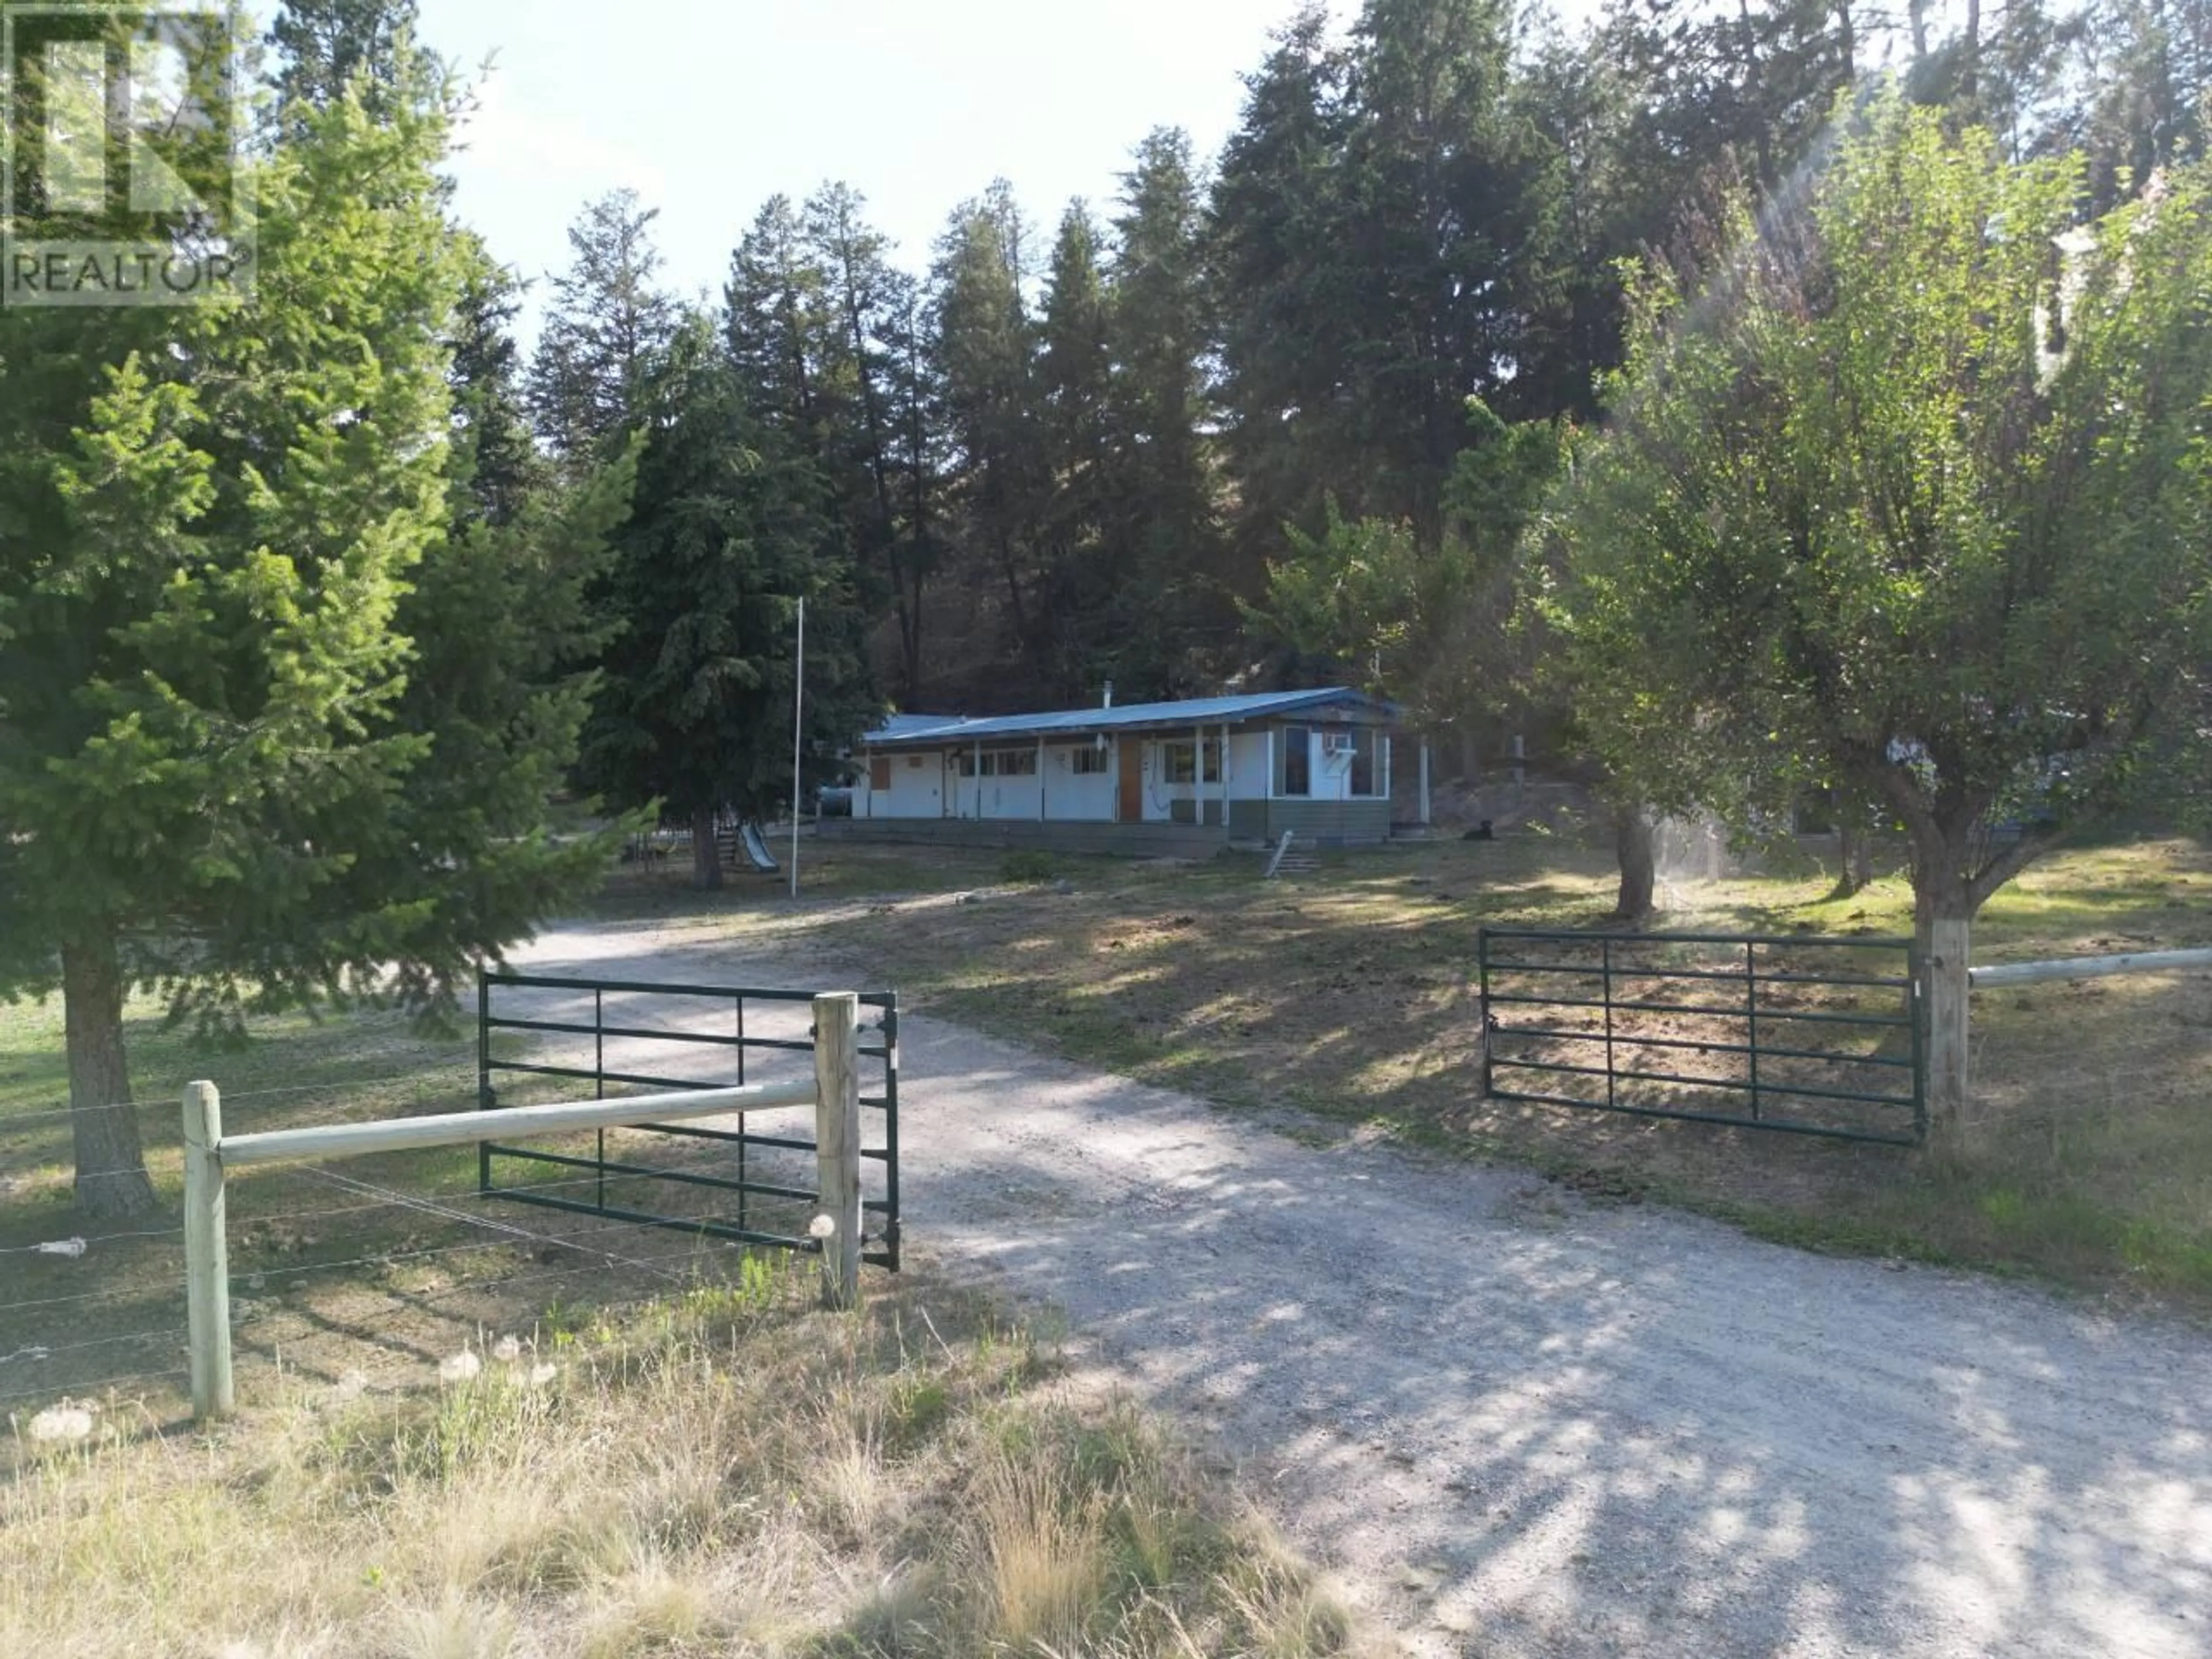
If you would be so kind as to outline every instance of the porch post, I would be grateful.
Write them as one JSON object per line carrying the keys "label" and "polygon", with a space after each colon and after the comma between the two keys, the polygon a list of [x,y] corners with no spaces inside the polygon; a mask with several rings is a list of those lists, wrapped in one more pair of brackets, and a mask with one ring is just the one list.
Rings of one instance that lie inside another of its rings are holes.
{"label": "porch post", "polygon": [[1194,727],[1194,769],[1193,790],[1194,828],[1202,828],[1204,793],[1203,767],[1205,735],[1204,726],[1200,724]]}
{"label": "porch post", "polygon": [[973,818],[980,823],[982,818],[981,807],[982,781],[981,739],[971,739],[971,750],[975,811]]}
{"label": "porch post", "polygon": [[1219,749],[1219,798],[1224,842],[1231,839],[1231,748],[1229,724],[1225,721],[1220,726]]}
{"label": "porch post", "polygon": [[1274,779],[1278,769],[1277,752],[1280,728],[1270,725],[1267,729],[1266,774],[1262,799],[1262,841],[1273,843],[1273,803],[1275,798]]}
{"label": "porch post", "polygon": [[1046,745],[1044,737],[1041,733],[1037,742],[1036,765],[1040,783],[1040,823],[1048,822],[1048,786],[1047,777],[1047,763]]}

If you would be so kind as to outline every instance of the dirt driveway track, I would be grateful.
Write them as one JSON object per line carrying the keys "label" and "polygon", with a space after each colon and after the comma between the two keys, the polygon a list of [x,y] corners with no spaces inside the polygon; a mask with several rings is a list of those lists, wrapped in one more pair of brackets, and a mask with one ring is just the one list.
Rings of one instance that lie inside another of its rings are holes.
{"label": "dirt driveway track", "polygon": [[[907,1237],[920,1256],[1064,1309],[1075,1354],[1221,1440],[1282,1527],[1419,1655],[1888,1656],[2212,1656],[2212,1335],[2176,1323],[2114,1319],[2036,1291],[1939,1271],[1807,1255],[1663,1210],[1587,1204],[1523,1173],[1429,1160],[1375,1144],[1317,1148],[1188,1097],[1090,1073],[944,1023],[908,1016],[901,1049]],[[804,984],[823,972],[647,927],[556,931],[517,965],[635,977]]]}

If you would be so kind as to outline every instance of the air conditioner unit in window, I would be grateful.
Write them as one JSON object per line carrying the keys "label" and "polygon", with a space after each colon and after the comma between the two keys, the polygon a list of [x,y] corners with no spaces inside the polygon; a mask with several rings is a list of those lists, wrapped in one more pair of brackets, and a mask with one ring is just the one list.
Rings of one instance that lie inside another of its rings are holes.
{"label": "air conditioner unit in window", "polygon": [[1357,745],[1354,732],[1333,731],[1322,733],[1322,750],[1325,755],[1334,756],[1348,755],[1354,752]]}

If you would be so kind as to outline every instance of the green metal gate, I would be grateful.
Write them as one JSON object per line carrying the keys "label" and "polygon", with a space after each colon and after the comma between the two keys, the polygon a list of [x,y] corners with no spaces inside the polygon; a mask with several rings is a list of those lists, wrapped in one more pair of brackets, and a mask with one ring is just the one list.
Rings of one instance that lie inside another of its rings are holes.
{"label": "green metal gate", "polygon": [[1477,940],[1485,1034],[1481,1075],[1489,1097],[1889,1144],[1919,1145],[1926,1135],[1920,962],[1909,939],[1787,935],[1603,933],[1485,927]]}
{"label": "green metal gate", "polygon": [[[501,1079],[546,1079],[589,1083],[594,1099],[632,1091],[683,1091],[771,1082],[812,1073],[811,991],[690,985],[488,972],[480,976],[478,1002],[478,1106],[489,1113],[501,1106]],[[806,1226],[819,1205],[812,1120],[763,1132],[735,1112],[732,1129],[695,1122],[599,1132],[589,1152],[481,1143],[478,1188],[482,1195],[795,1251],[819,1251]],[[900,1265],[897,998],[894,992],[862,994],[861,1058],[881,1061],[880,1091],[862,1093],[863,1260],[897,1272]],[[679,1163],[673,1154],[685,1149],[708,1156]]]}

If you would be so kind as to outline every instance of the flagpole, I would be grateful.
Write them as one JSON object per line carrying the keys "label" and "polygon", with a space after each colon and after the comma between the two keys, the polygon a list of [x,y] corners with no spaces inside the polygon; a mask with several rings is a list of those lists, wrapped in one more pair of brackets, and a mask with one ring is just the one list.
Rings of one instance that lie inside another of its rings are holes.
{"label": "flagpole", "polygon": [[805,601],[802,595],[798,603],[797,646],[794,684],[793,781],[793,787],[790,893],[794,899],[799,896],[799,845],[802,781],[801,764],[803,717]]}

